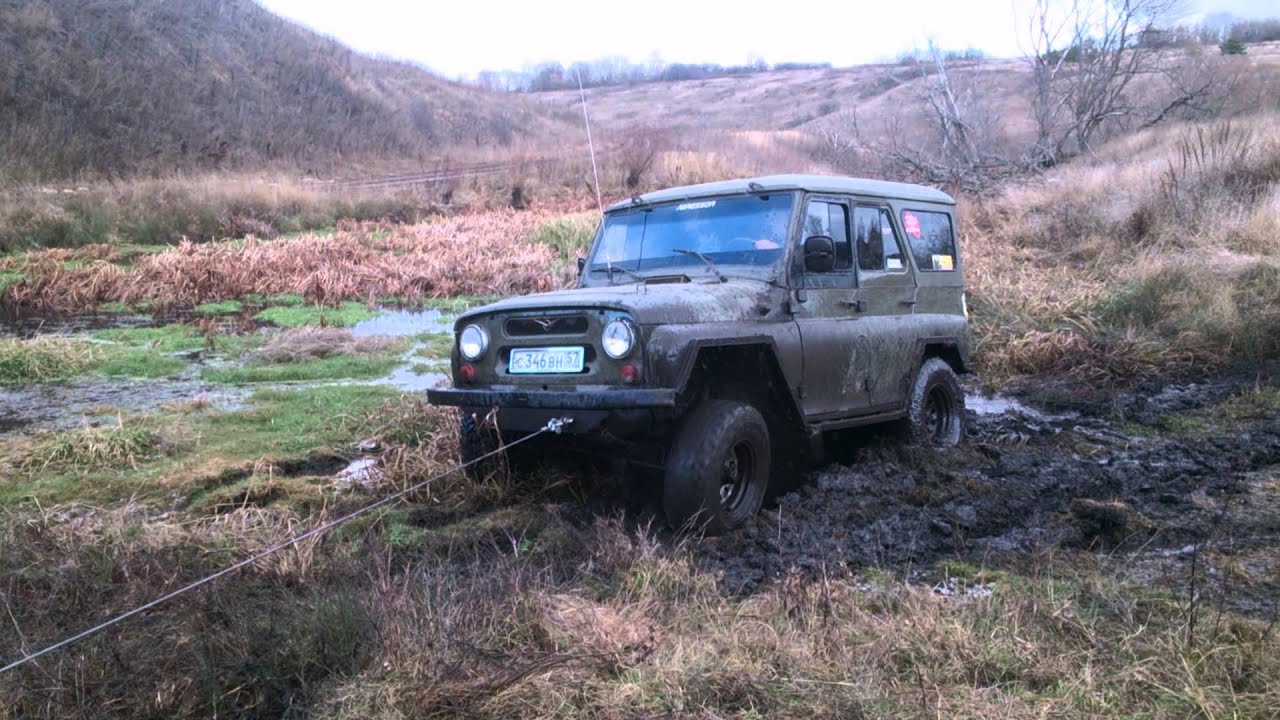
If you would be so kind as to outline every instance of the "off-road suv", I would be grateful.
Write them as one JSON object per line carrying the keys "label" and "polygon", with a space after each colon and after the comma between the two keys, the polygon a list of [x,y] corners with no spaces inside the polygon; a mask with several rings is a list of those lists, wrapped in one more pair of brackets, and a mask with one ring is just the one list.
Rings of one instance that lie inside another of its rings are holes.
{"label": "off-road suv", "polygon": [[[714,532],[731,528],[756,512],[785,460],[813,461],[822,456],[830,431],[883,422],[899,422],[912,441],[954,445],[963,435],[964,397],[956,376],[969,368],[967,317],[952,198],[936,189],[886,181],[809,175],[783,175],[679,187],[641,195],[608,207],[574,289],[512,298],[470,311],[458,318],[452,361],[453,388],[428,391],[433,404],[459,406],[464,461],[544,427],[551,418],[571,417],[565,436],[543,435],[517,449],[540,446],[544,440],[661,470],[664,511],[673,527],[694,523]],[[559,452],[546,444],[538,452]]]}

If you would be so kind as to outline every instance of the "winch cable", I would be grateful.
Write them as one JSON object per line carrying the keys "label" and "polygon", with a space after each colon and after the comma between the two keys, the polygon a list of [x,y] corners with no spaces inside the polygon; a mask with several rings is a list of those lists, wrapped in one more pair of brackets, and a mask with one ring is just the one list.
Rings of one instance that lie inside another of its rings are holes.
{"label": "winch cable", "polygon": [[243,568],[307,539],[321,534],[335,527],[422,489],[443,478],[546,433],[560,434],[565,426],[573,421],[571,417],[552,419],[541,429],[414,485],[385,497],[378,501],[320,525],[299,535],[275,545],[255,555],[202,578],[88,629],[14,661],[0,669],[0,675],[17,668],[56,650],[75,643],[166,602]]}

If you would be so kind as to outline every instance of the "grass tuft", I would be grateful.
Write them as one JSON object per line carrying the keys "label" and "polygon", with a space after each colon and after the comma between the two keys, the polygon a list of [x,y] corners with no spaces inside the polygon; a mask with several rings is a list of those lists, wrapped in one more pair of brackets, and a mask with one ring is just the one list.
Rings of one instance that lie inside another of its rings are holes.
{"label": "grass tuft", "polygon": [[92,368],[102,355],[100,350],[85,342],[59,337],[44,337],[29,340],[11,339],[0,339],[0,384],[24,384],[62,381],[83,373]]}
{"label": "grass tuft", "polygon": [[108,469],[136,468],[139,462],[159,456],[168,449],[168,444],[160,433],[142,424],[126,424],[121,416],[117,416],[116,424],[96,427],[85,426],[73,431],[53,434],[36,440],[19,465],[24,471],[33,472],[47,469],[81,471]]}

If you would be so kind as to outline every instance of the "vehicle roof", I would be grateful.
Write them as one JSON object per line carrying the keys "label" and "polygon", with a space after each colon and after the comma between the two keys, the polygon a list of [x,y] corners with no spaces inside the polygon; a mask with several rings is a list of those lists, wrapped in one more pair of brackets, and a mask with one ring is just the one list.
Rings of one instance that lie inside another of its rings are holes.
{"label": "vehicle roof", "polygon": [[937,203],[954,204],[954,200],[950,195],[934,188],[913,184],[872,179],[812,174],[783,174],[731,180],[670,188],[642,194],[638,204],[634,198],[617,202],[609,207],[608,211],[624,209],[640,204],[645,205],[701,197],[743,194],[750,192],[749,183],[755,183],[767,190],[780,191],[801,190],[819,193],[848,194]]}

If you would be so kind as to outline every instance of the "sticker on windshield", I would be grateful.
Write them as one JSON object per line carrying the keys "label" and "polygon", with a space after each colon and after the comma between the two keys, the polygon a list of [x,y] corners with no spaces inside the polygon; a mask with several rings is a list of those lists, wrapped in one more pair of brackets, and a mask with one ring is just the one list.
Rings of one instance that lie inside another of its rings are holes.
{"label": "sticker on windshield", "polygon": [[932,257],[933,270],[954,270],[954,265],[953,256],[949,255],[935,254]]}
{"label": "sticker on windshield", "polygon": [[715,207],[717,201],[712,200],[708,201],[694,202],[680,204],[676,208],[677,211],[700,210]]}
{"label": "sticker on windshield", "polygon": [[922,229],[919,217],[915,213],[908,211],[904,211],[902,215],[903,227],[906,234],[913,238],[920,239],[922,236]]}

